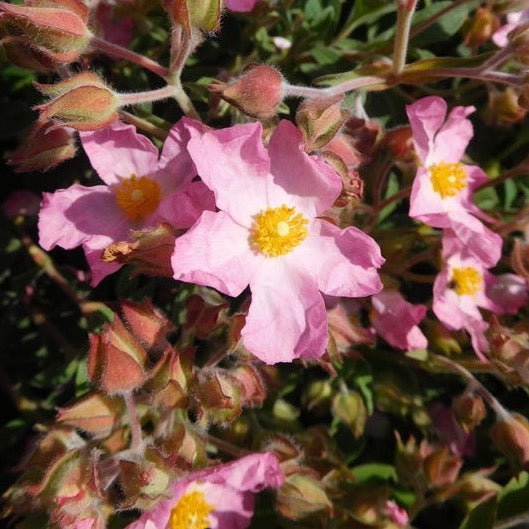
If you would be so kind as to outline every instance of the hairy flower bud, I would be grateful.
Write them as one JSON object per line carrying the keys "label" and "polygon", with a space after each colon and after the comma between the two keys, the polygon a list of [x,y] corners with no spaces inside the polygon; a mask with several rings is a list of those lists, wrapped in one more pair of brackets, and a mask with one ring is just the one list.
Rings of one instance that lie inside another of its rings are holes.
{"label": "hairy flower bud", "polygon": [[483,420],[486,417],[487,413],[482,397],[477,394],[465,393],[454,398],[452,402],[452,408],[459,422],[466,431],[470,431],[476,428]]}
{"label": "hairy flower bud", "polygon": [[57,165],[73,157],[76,151],[73,137],[70,132],[62,128],[57,128],[53,122],[41,117],[33,125],[29,130],[19,146],[10,155],[8,159],[8,163],[13,166],[16,172],[27,172],[48,169]]}
{"label": "hairy flower bud", "polygon": [[504,126],[508,126],[522,121],[527,113],[527,109],[520,105],[520,100],[521,96],[511,87],[507,87],[504,91],[493,90],[489,92],[489,97],[487,106],[484,112],[484,117],[486,122],[491,125]]}
{"label": "hairy flower bud", "polygon": [[478,47],[487,42],[495,31],[499,28],[500,24],[498,17],[492,11],[492,5],[486,5],[488,6],[478,8],[468,26],[464,41],[465,45],[474,48]]}
{"label": "hairy flower bud", "polygon": [[[58,63],[67,63],[76,60],[89,43],[91,36],[86,24],[88,17],[88,7],[80,0],[51,0],[47,2],[29,3],[23,6],[4,2],[0,2],[0,10],[14,40],[8,38],[7,42],[11,49],[16,43],[20,46],[26,45],[26,53],[32,49],[36,56],[40,55],[42,66],[45,67],[47,61],[50,68],[53,62]],[[14,53],[12,48],[10,56]],[[27,62],[26,67],[31,66]]]}
{"label": "hairy flower bud", "polygon": [[217,93],[225,100],[236,107],[244,113],[252,117],[259,119],[269,119],[275,116],[278,106],[282,98],[282,76],[275,68],[265,65],[259,65],[252,67],[236,80],[229,83],[225,83],[217,81],[207,87],[212,92]]}
{"label": "hairy flower bud", "polygon": [[219,26],[221,10],[221,0],[164,0],[163,4],[175,24],[183,26],[187,34],[191,35],[193,26],[205,31],[215,31]]}
{"label": "hairy flower bud", "polygon": [[52,98],[49,102],[35,107],[41,114],[41,119],[51,119],[60,125],[74,128],[81,131],[94,130],[105,127],[119,118],[117,112],[119,104],[117,96],[95,73],[84,72],[53,85],[35,85],[42,93]]}
{"label": "hairy flower bud", "polygon": [[523,415],[516,413],[511,413],[505,417],[499,418],[492,428],[491,435],[493,441],[501,452],[514,464],[529,470],[529,421]]}

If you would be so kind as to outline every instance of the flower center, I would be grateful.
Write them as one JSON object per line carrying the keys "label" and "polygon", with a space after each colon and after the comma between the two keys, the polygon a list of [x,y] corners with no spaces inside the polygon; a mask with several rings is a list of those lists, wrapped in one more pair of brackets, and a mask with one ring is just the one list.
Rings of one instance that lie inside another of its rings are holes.
{"label": "flower center", "polygon": [[206,529],[210,526],[209,515],[214,507],[206,502],[204,494],[199,491],[195,490],[184,494],[176,504],[172,508],[168,525],[168,529]]}
{"label": "flower center", "polygon": [[441,163],[429,167],[433,189],[443,198],[455,196],[460,191],[466,187],[466,171],[461,163],[453,163],[439,162]]}
{"label": "flower center", "polygon": [[459,295],[475,295],[480,289],[483,281],[481,273],[475,267],[461,267],[452,269],[452,279],[456,293]]}
{"label": "flower center", "polygon": [[139,220],[154,212],[159,205],[161,192],[158,183],[154,180],[145,176],[137,177],[134,173],[128,178],[123,178],[118,185],[114,187],[114,192],[119,207],[127,217],[131,221]]}
{"label": "flower center", "polygon": [[306,226],[309,222],[302,214],[297,212],[295,208],[286,206],[284,204],[277,208],[269,208],[261,212],[255,216],[255,220],[250,231],[250,244],[258,251],[268,257],[275,257],[289,253],[307,237],[308,233]]}

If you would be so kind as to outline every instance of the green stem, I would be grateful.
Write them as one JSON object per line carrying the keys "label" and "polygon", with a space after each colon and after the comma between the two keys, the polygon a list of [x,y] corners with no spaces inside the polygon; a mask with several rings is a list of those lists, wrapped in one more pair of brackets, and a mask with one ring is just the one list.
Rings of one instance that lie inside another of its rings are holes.
{"label": "green stem", "polygon": [[386,80],[382,77],[370,76],[365,76],[363,77],[358,77],[327,88],[323,88],[307,87],[292,85],[285,83],[282,86],[282,93],[284,98],[291,97],[313,98],[318,97],[330,97],[346,93],[353,90],[370,86],[385,84]]}
{"label": "green stem", "polygon": [[131,93],[117,94],[120,107],[123,106],[134,105],[148,102],[152,102],[165,99],[172,97],[176,98],[176,87],[167,84],[165,87],[158,89],[141,92]]}
{"label": "green stem", "polygon": [[393,69],[395,74],[398,75],[403,71],[405,65],[410,35],[411,24],[416,4],[416,0],[413,0],[404,4],[399,1],[397,13],[397,19],[393,55]]}
{"label": "green stem", "polygon": [[150,134],[154,137],[165,140],[169,131],[163,129],[140,117],[123,110],[120,110],[119,113],[121,119],[126,122],[132,124],[137,128],[142,130]]}

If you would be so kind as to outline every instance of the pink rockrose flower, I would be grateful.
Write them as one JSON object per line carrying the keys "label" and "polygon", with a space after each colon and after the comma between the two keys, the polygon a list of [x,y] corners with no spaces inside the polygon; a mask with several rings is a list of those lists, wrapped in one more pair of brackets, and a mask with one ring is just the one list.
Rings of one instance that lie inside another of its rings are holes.
{"label": "pink rockrose flower", "polygon": [[167,499],[162,500],[152,509],[143,513],[138,520],[128,525],[125,529],[245,529],[250,523],[254,509],[254,494],[268,487],[277,488],[283,483],[284,477],[276,457],[270,453],[255,453],[230,463],[191,473],[171,486],[167,493]]}
{"label": "pink rockrose flower", "polygon": [[447,103],[437,95],[421,99],[406,107],[413,133],[413,141],[420,163],[412,188],[410,200],[410,216],[428,225],[439,228],[451,228],[458,238],[475,253],[487,267],[494,266],[501,256],[502,238],[484,226],[476,217],[491,221],[471,200],[474,190],[488,179],[480,168],[476,166],[462,164],[460,161],[473,134],[472,124],[466,117],[474,111],[474,107],[454,107],[447,117]]}
{"label": "pink rockrose flower", "polygon": [[455,330],[465,329],[470,335],[473,348],[480,360],[487,361],[486,354],[489,350],[489,344],[484,334],[489,326],[483,319],[478,307],[486,309],[498,314],[503,312],[502,308],[487,296],[487,292],[497,279],[488,272],[483,263],[465,246],[460,241],[451,230],[446,230],[443,237],[443,266],[434,283],[433,290],[433,312],[448,329]]}
{"label": "pink rockrose flower", "polygon": [[212,287],[229,296],[238,297],[249,284],[252,297],[245,325],[241,333],[244,346],[261,360],[270,364],[301,358],[318,358],[324,353],[328,338],[325,304],[321,293],[334,296],[363,297],[378,292],[382,287],[377,271],[384,261],[375,240],[353,226],[343,230],[318,217],[331,207],[341,190],[341,178],[322,159],[306,154],[303,148],[301,132],[291,123],[283,120],[270,138],[268,153],[262,144],[262,127],[259,122],[192,135],[188,149],[203,181],[215,194],[218,212],[204,212],[192,229],[176,240],[172,263],[175,279]]}
{"label": "pink rockrose flower", "polygon": [[251,12],[259,0],[225,0],[226,7],[232,11],[237,12]]}
{"label": "pink rockrose flower", "polygon": [[129,16],[119,16],[116,12],[117,3],[102,1],[98,2],[95,11],[95,19],[98,25],[104,39],[115,44],[125,47],[129,46],[133,37],[134,21]]}
{"label": "pink rockrose flower", "polygon": [[165,142],[160,157],[158,150],[148,138],[136,133],[134,126],[116,123],[105,129],[80,134],[83,147],[93,167],[103,181],[104,185],[86,186],[76,184],[53,193],[44,193],[39,219],[39,238],[42,248],[49,250],[56,246],[71,249],[82,245],[92,272],[92,285],[96,284],[107,275],[118,269],[121,265],[104,263],[101,259],[101,253],[111,243],[129,239],[129,230],[152,227],[161,222],[169,223],[176,229],[188,228],[195,222],[204,209],[214,209],[213,195],[202,182],[192,182],[197,172],[185,148],[192,129],[201,129],[201,124],[186,118],[177,123],[171,130]]}
{"label": "pink rockrose flower", "polygon": [[428,341],[420,329],[417,324],[423,320],[426,314],[427,308],[423,305],[414,305],[406,301],[400,293],[394,289],[385,289],[372,297],[372,305],[371,322],[377,333],[387,342],[394,347],[405,350],[424,349],[428,346]]}

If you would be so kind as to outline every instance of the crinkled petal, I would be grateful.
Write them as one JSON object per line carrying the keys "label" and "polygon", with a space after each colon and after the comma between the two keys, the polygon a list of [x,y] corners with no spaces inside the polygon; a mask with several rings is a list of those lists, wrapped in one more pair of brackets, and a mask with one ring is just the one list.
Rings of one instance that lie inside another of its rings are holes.
{"label": "crinkled petal", "polygon": [[262,143],[262,125],[257,122],[208,132],[201,134],[191,132],[192,139],[188,142],[188,149],[200,176],[206,185],[214,192],[218,209],[228,212],[234,220],[247,227],[251,225],[253,215],[267,207],[268,187],[272,180],[269,171],[270,165],[268,155]]}
{"label": "crinkled petal", "polygon": [[332,205],[340,193],[342,186],[342,181],[338,174],[320,158],[307,155],[303,147],[301,133],[295,125],[286,120],[282,120],[274,132],[270,140],[269,149],[271,171],[275,183],[284,189],[291,197],[295,205],[309,217],[313,217],[322,213]]}
{"label": "crinkled petal", "polygon": [[93,168],[107,185],[115,185],[123,178],[128,178],[133,174],[140,176],[152,175],[157,170],[158,156],[158,150],[147,137],[137,133],[134,126],[118,122],[103,129],[87,132],[80,132],[81,142]]}
{"label": "crinkled petal", "polygon": [[187,233],[176,239],[174,252],[171,259],[175,279],[212,287],[226,294],[235,297],[241,294],[251,281],[263,258],[253,254],[250,249],[248,240],[249,234],[248,230],[235,223],[227,213],[205,211],[197,222]]}
{"label": "crinkled petal", "polygon": [[245,326],[241,332],[244,346],[260,359],[269,364],[280,362],[289,362],[297,358],[318,358],[324,353],[327,342],[327,318],[323,299],[314,281],[290,266],[285,266],[284,258],[271,258],[263,265],[251,284],[252,298]]}
{"label": "crinkled petal", "polygon": [[351,227],[341,230],[332,224],[316,218],[310,226],[310,235],[296,250],[291,257],[292,265],[314,280],[319,290],[328,295],[355,297],[363,297],[371,295],[379,291],[382,286],[377,270],[384,262],[378,245],[371,237],[355,227]]}
{"label": "crinkled petal", "polygon": [[101,186],[88,187],[75,184],[68,188],[51,193],[44,193],[42,206],[39,216],[39,242],[44,249],[48,250],[57,245],[67,250],[88,242],[104,247],[112,242],[125,238],[131,226],[127,218],[122,214],[117,205],[114,194],[107,186]]}
{"label": "crinkled petal", "polygon": [[170,224],[176,229],[181,229],[188,228],[194,224],[205,210],[215,211],[214,194],[200,181],[192,182],[181,191],[173,193],[161,202],[156,213],[157,218],[161,218]]}

